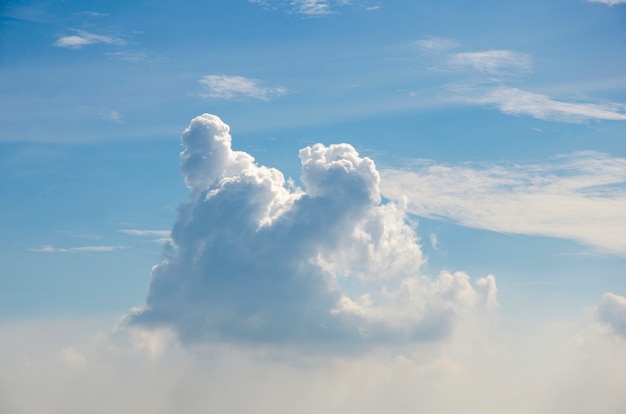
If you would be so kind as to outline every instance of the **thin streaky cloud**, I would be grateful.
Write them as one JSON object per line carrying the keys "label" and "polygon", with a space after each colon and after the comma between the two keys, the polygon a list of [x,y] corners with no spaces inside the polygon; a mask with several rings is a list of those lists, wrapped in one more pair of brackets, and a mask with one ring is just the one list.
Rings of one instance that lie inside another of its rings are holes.
{"label": "thin streaky cloud", "polygon": [[158,237],[165,238],[170,236],[170,230],[154,230],[134,229],[123,229],[119,231],[127,235],[138,236],[154,236]]}
{"label": "thin streaky cloud", "polygon": [[292,2],[297,11],[302,14],[313,16],[317,16],[329,14],[331,12],[329,2],[326,0],[297,0]]}
{"label": "thin streaky cloud", "polygon": [[425,52],[443,52],[459,47],[458,43],[451,39],[440,37],[429,37],[431,38],[420,39],[415,41],[414,44],[420,51]]}
{"label": "thin streaky cloud", "polygon": [[139,51],[134,52],[122,51],[106,53],[104,55],[110,58],[128,62],[133,63],[142,63],[151,64],[162,63],[166,63],[170,61],[166,56],[160,55],[151,55],[151,54]]}
{"label": "thin streaky cloud", "polygon": [[102,35],[96,34],[81,30],[74,30],[75,34],[61,37],[53,44],[59,47],[76,49],[93,44],[99,44],[124,45],[126,42],[122,39],[118,37]]}
{"label": "thin streaky cloud", "polygon": [[102,120],[109,121],[115,123],[123,123],[123,119],[121,114],[117,111],[109,109],[103,109],[99,111],[99,116]]}
{"label": "thin streaky cloud", "polygon": [[[431,53],[434,64],[431,69],[442,72],[458,72],[459,79],[455,82],[443,86],[443,98],[450,102],[493,107],[505,114],[516,116],[525,115],[544,120],[573,123],[579,123],[591,120],[608,120],[621,121],[626,120],[626,105],[618,103],[569,102],[555,99],[545,94],[530,92],[518,88],[507,86],[505,82],[507,78],[532,73],[532,58],[526,54],[509,50],[491,50],[472,52],[451,53],[448,51],[456,45],[451,39],[433,37],[415,41],[415,45],[424,53]],[[472,69],[481,73],[485,77],[479,81],[469,78],[468,69]]]}
{"label": "thin streaky cloud", "polygon": [[621,4],[626,4],[626,0],[586,0],[590,3],[598,3],[605,4],[611,6]]}
{"label": "thin streaky cloud", "polygon": [[54,247],[50,245],[44,245],[43,247],[35,249],[28,249],[31,251],[38,252],[55,253],[60,252],[64,253],[79,252],[110,252],[115,250],[126,249],[128,246],[84,246],[65,248],[60,248]]}
{"label": "thin streaky cloud", "polygon": [[[312,17],[319,17],[328,15],[336,12],[337,9],[342,6],[347,6],[352,3],[348,0],[248,0],[250,3],[257,4],[267,9],[276,10],[283,10],[288,13],[298,14],[300,15]],[[373,6],[376,8],[368,8],[365,10],[373,10],[379,7]]]}
{"label": "thin streaky cloud", "polygon": [[83,11],[85,12],[81,12],[80,14],[85,16],[97,18],[102,17],[106,17],[110,15],[107,13],[98,12],[92,11]]}
{"label": "thin streaky cloud", "polygon": [[264,100],[268,100],[273,97],[287,93],[286,89],[281,87],[264,87],[259,80],[240,76],[218,75],[206,75],[198,81],[206,89],[199,95],[205,98],[214,99],[233,99],[239,97],[249,97]]}
{"label": "thin streaky cloud", "polygon": [[555,158],[551,162],[532,164],[467,164],[447,165],[430,162],[422,162],[409,169],[390,169],[382,172],[382,190],[385,197],[394,200],[406,199],[410,213],[427,218],[450,220],[464,226],[506,233],[549,236],[574,240],[602,250],[626,256],[626,163],[626,158],[619,158],[596,152],[581,152]]}
{"label": "thin streaky cloud", "polygon": [[466,52],[453,54],[448,58],[447,65],[463,69],[469,67],[488,75],[499,75],[517,73],[528,73],[532,71],[532,62],[529,55],[508,50],[488,50],[479,52]]}
{"label": "thin streaky cloud", "polygon": [[575,103],[556,100],[545,95],[521,90],[521,89],[503,86],[484,90],[473,90],[469,88],[455,86],[448,88],[455,93],[455,97],[451,100],[470,104],[491,106],[496,108],[505,114],[514,116],[525,115],[544,120],[574,123],[579,123],[591,120],[605,120],[622,121],[626,120],[626,108],[624,104],[610,103],[601,104],[593,103]]}
{"label": "thin streaky cloud", "polygon": [[521,89],[506,86],[492,87],[477,86],[469,84],[451,84],[443,87],[442,99],[450,103],[457,103],[490,107],[498,110],[504,114],[514,116],[528,116],[547,121],[573,123],[582,123],[594,120],[615,121],[626,121],[626,105],[622,103],[610,102],[599,103],[587,102],[570,102],[555,99],[547,95],[543,94],[525,91]]}

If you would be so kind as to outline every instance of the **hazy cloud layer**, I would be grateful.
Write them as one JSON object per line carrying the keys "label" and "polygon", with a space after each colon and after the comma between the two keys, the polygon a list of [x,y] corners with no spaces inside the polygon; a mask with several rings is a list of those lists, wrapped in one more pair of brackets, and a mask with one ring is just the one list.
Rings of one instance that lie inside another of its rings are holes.
{"label": "hazy cloud layer", "polygon": [[583,327],[560,323],[524,324],[473,323],[461,326],[445,344],[422,343],[409,346],[386,346],[362,354],[341,355],[299,354],[289,347],[274,348],[261,345],[253,347],[206,345],[181,349],[158,332],[142,332],[144,336],[130,336],[107,332],[112,322],[86,319],[81,321],[43,320],[0,325],[0,413],[79,414],[89,413],[180,414],[214,413],[251,414],[273,413],[334,414],[353,412],[372,414],[446,413],[451,414],[555,414],[620,413],[626,403],[621,380],[626,360],[624,342]]}
{"label": "hazy cloud layer", "polygon": [[206,89],[200,95],[205,98],[216,99],[231,99],[239,97],[249,97],[264,100],[268,100],[273,97],[281,95],[286,93],[286,89],[279,87],[266,87],[262,86],[259,80],[239,76],[217,75],[206,75],[198,82]]}
{"label": "hazy cloud layer", "polygon": [[325,146],[318,144],[300,150],[303,190],[286,180],[280,171],[256,164],[252,156],[244,152],[232,150],[228,126],[215,116],[205,114],[194,119],[182,135],[181,169],[190,192],[190,201],[180,206],[172,232],[172,244],[165,247],[163,262],[153,268],[150,292],[145,306],[135,310],[128,316],[128,325],[152,328],[171,327],[184,342],[227,340],[278,343],[367,343],[428,341],[448,336],[459,316],[496,305],[496,287],[493,275],[472,283],[464,272],[444,272],[433,281],[420,274],[423,257],[414,229],[407,224],[404,207],[397,203],[381,204],[378,172],[372,160],[361,156],[348,144]]}
{"label": "hazy cloud layer", "polygon": [[546,163],[530,164],[472,164],[440,165],[430,162],[417,163],[414,168],[403,170],[385,170],[382,175],[382,189],[385,196],[395,200],[408,199],[408,210],[412,213],[424,217],[450,220],[466,226],[510,233],[543,235],[572,239],[605,250],[626,255],[626,170],[626,159],[614,157],[594,152],[581,152],[558,158]]}

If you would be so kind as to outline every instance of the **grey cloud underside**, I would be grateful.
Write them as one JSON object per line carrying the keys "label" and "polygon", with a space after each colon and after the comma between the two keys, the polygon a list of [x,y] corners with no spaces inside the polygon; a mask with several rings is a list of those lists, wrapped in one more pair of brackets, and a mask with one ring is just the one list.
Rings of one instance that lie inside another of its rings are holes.
{"label": "grey cloud underside", "polygon": [[371,343],[433,340],[445,337],[453,327],[458,314],[495,304],[495,280],[492,276],[478,280],[473,287],[465,273],[443,273],[435,281],[420,275],[419,270],[424,260],[415,232],[407,223],[403,206],[393,203],[381,204],[378,173],[372,160],[362,157],[348,144],[325,146],[318,144],[300,151],[304,190],[289,184],[279,170],[257,165],[249,154],[232,150],[228,126],[215,116],[206,114],[194,119],[182,136],[181,169],[190,192],[190,201],[180,206],[172,232],[172,243],[165,246],[163,262],[153,268],[150,290],[145,306],[134,310],[127,317],[128,325],[149,328],[166,327],[174,330],[183,342],[218,341],[301,343]]}
{"label": "grey cloud underside", "polygon": [[611,329],[615,334],[624,339],[626,339],[626,298],[609,292],[608,292],[603,295],[603,297],[595,312],[595,316],[598,321]]}

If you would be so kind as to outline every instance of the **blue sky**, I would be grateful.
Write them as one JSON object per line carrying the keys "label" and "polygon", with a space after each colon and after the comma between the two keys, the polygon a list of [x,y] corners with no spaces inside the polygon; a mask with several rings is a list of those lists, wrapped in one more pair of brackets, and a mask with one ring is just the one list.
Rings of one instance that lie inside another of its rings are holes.
{"label": "blue sky", "polygon": [[[340,412],[358,394],[362,412],[617,412],[626,405],[614,375],[626,366],[626,6],[622,0],[432,2],[336,0],[238,0],[213,2],[7,1],[0,6],[0,229],[0,331],[8,340],[2,348],[0,383],[9,395],[4,409],[19,412],[82,412],[86,399],[69,396],[79,378],[84,396],[130,375],[125,360],[137,368],[120,403],[102,402],[103,411],[131,407],[137,412],[265,412],[269,411]],[[283,397],[272,400],[263,391],[290,381]],[[22,397],[46,389],[40,404]],[[197,370],[198,360],[214,367],[214,375]],[[332,399],[323,398],[334,388],[347,389]],[[150,398],[145,389],[160,390],[164,397]],[[366,381],[361,374],[372,371],[381,375]],[[256,379],[275,378],[259,389]],[[237,399],[237,383],[249,397]],[[514,393],[522,386],[528,399]]]}

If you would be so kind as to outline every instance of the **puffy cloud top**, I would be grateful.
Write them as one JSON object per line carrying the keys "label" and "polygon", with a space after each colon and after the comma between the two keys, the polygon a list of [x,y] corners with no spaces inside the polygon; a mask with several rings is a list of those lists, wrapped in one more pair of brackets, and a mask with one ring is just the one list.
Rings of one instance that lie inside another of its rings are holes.
{"label": "puffy cloud top", "polygon": [[626,339],[626,298],[609,292],[608,292],[603,295],[602,300],[596,310],[596,317],[598,321],[611,328],[615,334],[625,339]]}
{"label": "puffy cloud top", "polygon": [[415,230],[407,222],[405,208],[401,203],[381,203],[378,172],[372,159],[361,157],[350,144],[308,146],[300,151],[304,189],[288,185],[282,173],[276,169],[257,165],[250,154],[232,149],[229,127],[216,116],[205,114],[192,120],[182,136],[181,170],[190,189],[190,201],[180,206],[172,232],[172,242],[164,246],[164,260],[153,268],[150,291],[145,305],[132,311],[127,318],[127,324],[145,329],[170,327],[183,342],[222,341],[279,343],[371,343],[436,339],[446,335],[453,326],[458,314],[495,305],[495,279],[491,276],[477,281],[474,288],[465,272],[443,273],[434,281],[419,273],[424,260]]}

